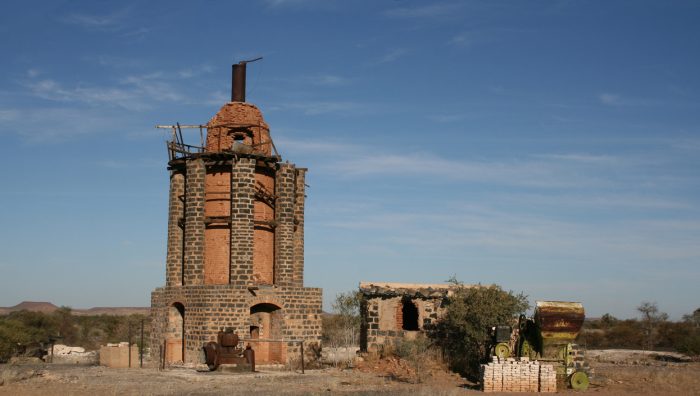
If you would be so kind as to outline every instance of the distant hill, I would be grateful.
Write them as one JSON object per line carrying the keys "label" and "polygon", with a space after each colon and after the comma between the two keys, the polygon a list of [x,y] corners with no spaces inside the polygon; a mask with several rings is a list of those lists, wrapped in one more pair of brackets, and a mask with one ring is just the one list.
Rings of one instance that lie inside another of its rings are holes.
{"label": "distant hill", "polygon": [[[85,315],[103,315],[101,314],[123,316],[134,314],[148,315],[150,312],[150,307],[95,307],[87,309],[72,309],[72,313],[75,315],[87,316]],[[50,313],[56,311],[59,307],[49,302],[39,302],[25,301],[11,307],[0,307],[0,315],[6,315],[12,312],[24,310],[35,312]]]}
{"label": "distant hill", "polygon": [[49,302],[41,302],[25,301],[11,307],[0,307],[0,314],[7,314],[11,312],[23,310],[37,312],[50,313],[60,308]]}

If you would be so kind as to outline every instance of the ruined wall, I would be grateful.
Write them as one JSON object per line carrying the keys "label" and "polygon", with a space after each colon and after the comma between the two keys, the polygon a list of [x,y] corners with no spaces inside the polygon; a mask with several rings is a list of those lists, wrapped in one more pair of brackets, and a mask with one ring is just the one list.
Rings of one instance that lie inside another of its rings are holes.
{"label": "ruined wall", "polygon": [[269,127],[264,120],[261,111],[253,104],[241,102],[229,102],[223,106],[207,125],[206,151],[211,152],[219,152],[232,149],[234,140],[253,148],[252,152],[268,156],[272,155],[272,146],[270,136]]}
{"label": "ruined wall", "polygon": [[360,336],[360,349],[369,352],[377,352],[401,339],[413,339],[420,333],[430,329],[444,313],[444,303],[449,291],[449,287],[441,285],[387,284],[362,283],[359,290],[362,294],[360,314],[362,320]]}

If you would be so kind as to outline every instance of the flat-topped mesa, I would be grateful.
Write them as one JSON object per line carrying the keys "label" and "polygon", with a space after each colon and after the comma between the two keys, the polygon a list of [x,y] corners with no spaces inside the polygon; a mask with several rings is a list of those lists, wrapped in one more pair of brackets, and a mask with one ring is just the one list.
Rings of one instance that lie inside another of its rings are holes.
{"label": "flat-topped mesa", "polygon": [[211,152],[235,152],[247,154],[259,154],[267,156],[272,156],[272,146],[268,124],[264,120],[261,112],[255,105],[243,102],[230,102],[225,104],[207,124],[206,151]]}

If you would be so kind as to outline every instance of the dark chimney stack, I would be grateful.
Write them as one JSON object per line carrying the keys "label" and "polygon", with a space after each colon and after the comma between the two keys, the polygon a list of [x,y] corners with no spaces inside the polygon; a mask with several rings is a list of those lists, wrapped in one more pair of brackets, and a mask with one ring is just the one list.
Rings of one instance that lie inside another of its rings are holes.
{"label": "dark chimney stack", "polygon": [[233,102],[245,102],[246,80],[246,62],[240,62],[240,63],[232,65],[232,77],[231,100]]}
{"label": "dark chimney stack", "polygon": [[246,88],[246,67],[247,63],[255,62],[256,61],[262,59],[262,56],[251,60],[242,61],[237,64],[232,64],[232,75],[231,98],[231,102],[245,102]]}

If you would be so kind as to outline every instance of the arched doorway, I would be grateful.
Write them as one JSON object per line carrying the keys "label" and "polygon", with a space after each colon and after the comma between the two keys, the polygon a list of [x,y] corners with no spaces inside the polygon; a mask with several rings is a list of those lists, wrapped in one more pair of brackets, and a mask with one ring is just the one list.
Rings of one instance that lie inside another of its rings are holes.
{"label": "arched doorway", "polygon": [[185,310],[184,304],[175,301],[168,309],[167,326],[165,333],[165,359],[167,363],[171,363],[184,362],[185,341],[184,336]]}
{"label": "arched doorway", "polygon": [[258,339],[262,341],[251,341],[251,345],[255,352],[256,363],[264,364],[279,363],[286,363],[286,343],[282,342],[273,342],[269,340],[283,340],[283,319],[281,307],[268,303],[262,303],[250,307],[250,321],[249,319],[250,331],[249,338],[253,340]]}

